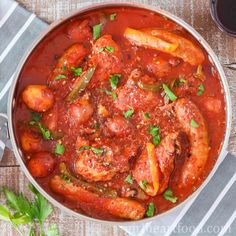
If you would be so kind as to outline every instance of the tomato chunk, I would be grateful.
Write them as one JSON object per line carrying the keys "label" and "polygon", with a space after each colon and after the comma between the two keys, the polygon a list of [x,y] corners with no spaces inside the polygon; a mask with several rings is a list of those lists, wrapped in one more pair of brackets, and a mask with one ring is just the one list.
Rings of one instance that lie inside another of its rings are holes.
{"label": "tomato chunk", "polygon": [[33,177],[45,177],[49,175],[54,169],[55,165],[55,161],[54,158],[51,153],[47,152],[39,152],[34,154],[33,154],[30,160],[28,161],[27,166],[29,170]]}

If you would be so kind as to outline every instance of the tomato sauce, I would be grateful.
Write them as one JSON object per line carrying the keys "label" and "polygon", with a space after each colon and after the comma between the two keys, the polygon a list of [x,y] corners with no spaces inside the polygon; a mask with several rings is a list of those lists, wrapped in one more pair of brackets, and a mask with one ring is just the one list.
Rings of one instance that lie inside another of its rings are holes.
{"label": "tomato sauce", "polygon": [[[55,28],[40,42],[30,55],[22,69],[15,94],[16,104],[13,111],[14,129],[18,144],[21,148],[26,165],[43,189],[63,204],[74,210],[95,218],[110,220],[134,220],[162,213],[175,206],[184,200],[198,188],[211,171],[218,157],[224,137],[226,124],[224,92],[217,70],[208,58],[208,54],[195,38],[179,25],[167,18],[148,10],[124,7],[116,7],[92,11],[76,16]],[[29,85],[43,85],[36,87]],[[144,35],[145,40],[139,36]]]}

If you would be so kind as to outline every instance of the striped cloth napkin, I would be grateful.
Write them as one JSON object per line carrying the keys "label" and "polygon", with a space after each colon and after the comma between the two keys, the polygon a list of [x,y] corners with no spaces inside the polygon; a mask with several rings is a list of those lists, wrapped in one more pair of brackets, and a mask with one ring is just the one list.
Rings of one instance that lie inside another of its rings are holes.
{"label": "striped cloth napkin", "polygon": [[[219,163],[207,185],[186,202],[169,213],[164,215],[156,220],[148,223],[140,224],[134,224],[129,226],[120,227],[133,236],[148,236],[161,235],[159,236],[189,235],[193,236],[198,235],[216,235],[220,236],[225,235],[236,235],[236,169],[236,158],[230,154],[225,153],[225,157],[221,163]],[[9,88],[13,79],[15,70],[22,56],[34,39],[38,36],[41,31],[47,27],[47,24],[20,6],[15,2],[11,0],[1,0],[0,3],[0,113],[6,113],[7,109],[7,100]],[[4,141],[0,143],[0,150],[3,145],[6,140],[6,130],[0,128],[0,140]],[[6,122],[6,118],[0,114],[0,125]]]}

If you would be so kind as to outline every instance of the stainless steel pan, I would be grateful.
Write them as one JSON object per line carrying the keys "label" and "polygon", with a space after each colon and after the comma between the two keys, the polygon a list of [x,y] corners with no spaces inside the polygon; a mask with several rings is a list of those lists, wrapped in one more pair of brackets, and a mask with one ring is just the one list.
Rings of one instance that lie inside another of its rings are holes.
{"label": "stainless steel pan", "polygon": [[[83,215],[68,208],[64,206],[60,203],[54,199],[46,192],[42,189],[31,175],[26,167],[22,157],[22,153],[19,146],[17,146],[16,140],[13,128],[12,117],[12,112],[15,105],[15,95],[16,85],[18,81],[19,76],[24,65],[27,59],[34,49],[46,35],[56,27],[62,24],[67,21],[73,17],[87,12],[93,10],[98,10],[107,7],[114,7],[118,6],[129,7],[134,7],[138,8],[145,9],[158,13],[172,20],[180,25],[196,38],[209,54],[210,59],[213,63],[217,69],[221,80],[224,91],[225,100],[226,106],[226,125],[225,136],[222,145],[221,151],[218,158],[217,162],[208,177],[196,192],[189,197],[182,203],[175,207],[174,209],[179,206],[183,204],[191,198],[206,185],[209,180],[214,173],[217,166],[223,159],[228,146],[228,142],[230,134],[231,126],[231,102],[229,89],[227,81],[223,70],[217,57],[213,51],[204,39],[189,25],[179,18],[157,7],[132,3],[104,3],[100,4],[97,4],[77,10],[76,12],[63,19],[56,22],[49,26],[47,30],[43,32],[28,50],[21,61],[16,71],[13,83],[10,90],[8,105],[8,128],[11,142],[14,153],[23,171],[29,180],[51,203],[67,213],[77,217],[101,223],[107,223],[113,225],[115,224],[120,225],[125,225],[136,224],[137,221],[123,221],[123,222],[99,220]],[[140,220],[138,222],[145,222],[156,219],[161,217],[165,214],[169,214],[173,209],[173,208],[166,212],[153,217]],[[2,138],[4,142],[9,144],[6,137],[4,141],[4,139]],[[2,123],[6,126],[6,120]],[[0,129],[0,132],[4,131]],[[5,131],[6,135],[8,133]]]}

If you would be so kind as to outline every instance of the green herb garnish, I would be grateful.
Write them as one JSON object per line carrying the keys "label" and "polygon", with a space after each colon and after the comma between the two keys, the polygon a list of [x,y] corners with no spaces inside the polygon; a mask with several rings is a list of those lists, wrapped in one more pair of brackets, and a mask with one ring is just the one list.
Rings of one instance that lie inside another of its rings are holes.
{"label": "green herb garnish", "polygon": [[117,99],[117,94],[115,92],[104,89],[100,89],[101,92],[105,92],[107,95],[111,95],[114,101],[115,100]]}
{"label": "green herb garnish", "polygon": [[106,45],[105,50],[111,53],[113,53],[115,49],[111,46],[107,46]]}
{"label": "green herb garnish", "polygon": [[[4,187],[3,192],[6,198],[6,205],[0,205],[0,219],[5,221],[10,222],[20,235],[24,235],[35,236],[36,234],[36,227],[37,229],[36,223],[39,223],[40,235],[41,236],[45,235],[50,236],[59,236],[58,226],[54,224],[49,226],[48,230],[45,234],[43,227],[45,221],[49,216],[53,210],[52,206],[47,201],[35,188],[31,183],[28,187],[35,196],[34,201],[29,201],[22,193],[18,194],[14,193],[13,191],[8,188]],[[22,231],[20,225],[25,225],[23,229],[27,229],[28,233]]]}
{"label": "green herb garnish", "polygon": [[113,90],[117,89],[117,86],[119,79],[122,75],[120,74],[113,74],[115,75],[110,75],[110,79],[109,77],[111,87],[113,88],[111,89],[115,89]]}
{"label": "green herb garnish", "polygon": [[200,86],[199,84],[197,95],[198,96],[202,95],[205,90],[204,86],[202,83]]}
{"label": "green herb garnish", "polygon": [[31,124],[29,125],[34,125],[38,127],[43,136],[43,137],[45,140],[49,140],[51,138],[51,134],[49,130],[40,122],[41,118],[41,114],[36,112],[33,112],[31,113],[32,117],[32,121],[28,122]]}
{"label": "green herb garnish", "polygon": [[148,217],[152,217],[154,215],[155,211],[155,206],[153,202],[152,202],[148,204],[146,214]]}
{"label": "green herb garnish", "polygon": [[163,196],[166,200],[173,202],[171,203],[176,203],[178,199],[177,197],[174,197],[173,192],[169,187],[164,193]]}
{"label": "green herb garnish", "polygon": [[152,138],[153,145],[154,144],[156,147],[159,143],[160,145],[161,139],[161,138],[159,134],[155,136]]}
{"label": "green herb garnish", "polygon": [[64,71],[67,69],[67,65],[66,67],[65,65],[61,67],[61,70]]}
{"label": "green herb garnish", "polygon": [[134,108],[130,109],[123,113],[125,118],[127,119],[131,117],[134,113],[134,109],[132,109]]}
{"label": "green herb garnish", "polygon": [[114,21],[117,15],[117,13],[112,13],[110,16],[110,21]]}
{"label": "green herb garnish", "polygon": [[153,138],[152,139],[153,144],[156,146],[160,143],[161,139],[160,135],[159,131],[160,133],[160,127],[152,125],[149,125],[149,134],[152,135]]}
{"label": "green herb garnish", "polygon": [[82,72],[82,68],[79,67],[79,68],[72,67],[70,68],[72,72],[74,72],[75,77],[76,76],[80,76]]}
{"label": "green herb garnish", "polygon": [[61,174],[60,177],[60,178],[64,180],[68,183],[72,182],[71,181],[70,178],[66,175],[65,174]]}
{"label": "green herb garnish", "polygon": [[148,112],[144,113],[145,120],[146,119],[150,119],[151,118],[149,113]]}
{"label": "green herb garnish", "polygon": [[111,46],[107,46],[100,48],[98,51],[98,53],[100,53],[104,51],[105,50],[111,53],[115,52],[114,51],[114,48]]}
{"label": "green herb garnish", "polygon": [[148,181],[146,180],[141,180],[139,183],[139,187],[140,185],[141,189],[146,190],[148,183]]}
{"label": "green herb garnish", "polygon": [[59,74],[53,79],[57,81],[61,79],[65,78],[67,77],[63,74]]}
{"label": "green herb garnish", "polygon": [[150,135],[155,136],[159,134],[160,128],[158,126],[150,125],[149,126],[149,134],[152,134]]}
{"label": "green herb garnish", "polygon": [[58,143],[56,143],[55,152],[56,155],[63,155],[64,154],[65,148],[62,144]]}
{"label": "green herb garnish", "polygon": [[198,128],[199,126],[199,124],[193,119],[190,120],[190,125],[195,128]]}
{"label": "green herb garnish", "polygon": [[132,185],[133,184],[133,180],[131,174],[130,174],[125,178],[125,182],[126,182]]}
{"label": "green herb garnish", "polygon": [[174,86],[179,86],[181,84],[186,83],[186,80],[182,78],[178,79],[177,79],[174,84]]}
{"label": "green herb garnish", "polygon": [[96,40],[99,38],[100,38],[101,34],[101,32],[103,24],[101,22],[100,24],[94,25],[93,28],[93,39]]}
{"label": "green herb garnish", "polygon": [[40,113],[36,112],[31,112],[32,117],[32,121],[36,123],[40,121],[42,117],[42,115]]}
{"label": "green herb garnish", "polygon": [[42,134],[44,139],[47,140],[49,140],[51,138],[51,134],[49,130],[42,124],[41,124],[39,121],[38,126]]}
{"label": "green herb garnish", "polygon": [[94,125],[95,130],[98,130],[99,129],[99,125],[100,124],[96,123]]}
{"label": "green herb garnish", "polygon": [[96,148],[91,146],[85,145],[81,147],[80,146],[79,151],[90,150],[94,152],[96,154],[101,154],[105,151],[104,150],[103,148]]}
{"label": "green herb garnish", "polygon": [[164,84],[162,85],[165,92],[168,97],[171,101],[175,101],[177,98],[177,96],[170,90],[166,84]]}

